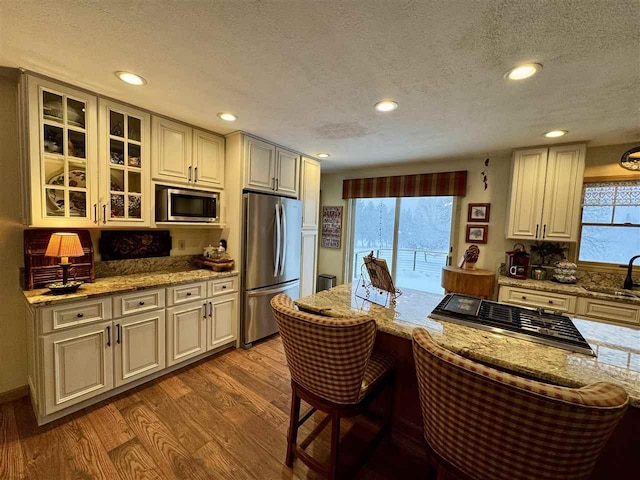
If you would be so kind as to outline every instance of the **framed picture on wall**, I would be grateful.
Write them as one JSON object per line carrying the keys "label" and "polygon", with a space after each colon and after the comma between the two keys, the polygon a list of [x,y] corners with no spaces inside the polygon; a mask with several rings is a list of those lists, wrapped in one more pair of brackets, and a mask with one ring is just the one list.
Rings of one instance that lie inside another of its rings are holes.
{"label": "framed picture on wall", "polygon": [[486,244],[488,235],[488,225],[466,225],[466,242],[471,243]]}
{"label": "framed picture on wall", "polygon": [[468,206],[468,222],[482,222],[486,223],[489,222],[490,216],[490,203],[470,203]]}
{"label": "framed picture on wall", "polygon": [[342,220],[343,206],[333,206],[326,206],[322,208],[321,246],[325,248],[330,248],[341,249]]}

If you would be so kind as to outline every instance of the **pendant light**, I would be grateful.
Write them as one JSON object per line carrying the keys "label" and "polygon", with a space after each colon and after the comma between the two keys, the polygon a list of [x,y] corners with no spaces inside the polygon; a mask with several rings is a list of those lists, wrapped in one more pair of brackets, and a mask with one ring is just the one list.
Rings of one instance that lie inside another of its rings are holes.
{"label": "pendant light", "polygon": [[620,164],[623,168],[634,171],[640,171],[640,146],[631,149],[625,152],[622,156],[620,160]]}

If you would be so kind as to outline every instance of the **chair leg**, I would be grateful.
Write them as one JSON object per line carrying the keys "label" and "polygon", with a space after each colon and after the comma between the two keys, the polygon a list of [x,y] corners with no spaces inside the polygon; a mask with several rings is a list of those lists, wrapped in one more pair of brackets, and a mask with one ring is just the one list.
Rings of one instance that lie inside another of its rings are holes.
{"label": "chair leg", "polygon": [[339,448],[340,426],[340,418],[336,412],[332,412],[332,417],[331,445],[330,463],[329,472],[329,479],[334,480],[337,478],[339,456],[338,452]]}
{"label": "chair leg", "polygon": [[292,397],[291,402],[290,423],[288,431],[287,445],[286,462],[285,462],[288,467],[293,467],[294,454],[293,449],[297,442],[297,438],[300,409],[300,398],[297,394],[295,387],[292,384]]}

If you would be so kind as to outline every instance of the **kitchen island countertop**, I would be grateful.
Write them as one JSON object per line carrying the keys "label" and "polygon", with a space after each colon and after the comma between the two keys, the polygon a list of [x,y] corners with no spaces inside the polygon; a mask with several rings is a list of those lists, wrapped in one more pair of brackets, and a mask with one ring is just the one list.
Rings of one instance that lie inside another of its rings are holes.
{"label": "kitchen island countertop", "polygon": [[172,286],[193,282],[210,280],[238,275],[238,271],[216,272],[209,269],[194,269],[178,271],[172,270],[114,276],[99,278],[92,283],[85,283],[74,293],[58,295],[52,293],[46,288],[23,291],[27,301],[32,307],[41,307],[55,304],[123,293],[152,288]]}
{"label": "kitchen island countertop", "polygon": [[339,317],[359,315],[369,316],[375,320],[380,331],[410,340],[413,328],[422,327],[427,329],[437,343],[454,352],[468,358],[544,381],[569,387],[579,387],[599,381],[607,381],[619,384],[629,393],[631,405],[640,409],[640,330],[575,318],[574,323],[596,352],[597,358],[512,337],[480,330],[450,322],[431,319],[429,315],[444,296],[407,289],[403,289],[395,307],[387,308],[371,303],[356,296],[351,284],[346,284],[297,300],[299,308],[329,316]]}

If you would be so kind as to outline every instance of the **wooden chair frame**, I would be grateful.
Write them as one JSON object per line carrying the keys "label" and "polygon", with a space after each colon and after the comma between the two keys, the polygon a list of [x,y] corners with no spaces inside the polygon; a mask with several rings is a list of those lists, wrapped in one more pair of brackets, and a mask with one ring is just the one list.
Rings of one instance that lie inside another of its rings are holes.
{"label": "wooden chair frame", "polygon": [[[358,415],[364,415],[371,419],[380,421],[380,429],[368,445],[354,468],[355,471],[363,464],[383,436],[390,434],[392,419],[395,376],[392,371],[378,380],[365,397],[355,404],[342,404],[331,402],[311,392],[293,380],[291,381],[292,393],[291,410],[287,441],[286,465],[292,468],[294,459],[298,458],[307,466],[313,470],[325,475],[331,479],[337,478],[338,474],[340,423],[341,418],[349,418]],[[329,465],[323,465],[304,450],[325,427],[331,420],[331,449]],[[299,445],[297,442],[298,428],[317,411],[327,412],[327,416]],[[387,387],[388,393],[388,400],[387,411],[381,418],[366,410],[367,406]],[[300,419],[300,403],[302,399],[313,407]]]}

